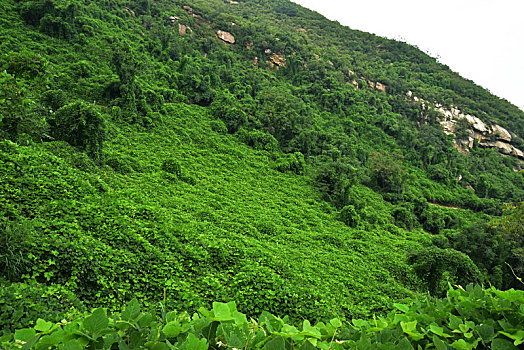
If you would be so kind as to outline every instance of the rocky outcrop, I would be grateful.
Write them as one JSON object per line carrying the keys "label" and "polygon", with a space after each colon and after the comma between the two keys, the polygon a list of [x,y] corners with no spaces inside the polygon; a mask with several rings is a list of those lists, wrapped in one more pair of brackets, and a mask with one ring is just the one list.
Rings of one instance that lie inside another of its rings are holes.
{"label": "rocky outcrop", "polygon": [[406,95],[406,99],[419,103],[425,108],[432,109],[438,112],[440,116],[437,119],[446,134],[455,136],[458,131],[457,125],[460,120],[465,120],[469,126],[467,133],[468,137],[460,139],[454,138],[453,143],[454,147],[461,153],[468,153],[477,140],[479,146],[484,147],[494,148],[503,154],[513,156],[524,160],[524,152],[510,144],[513,137],[511,133],[500,125],[489,125],[476,116],[462,113],[455,105],[445,109],[441,104],[436,103],[432,104],[424,100],[413,95],[410,90]]}
{"label": "rocky outcrop", "polygon": [[251,40],[251,42],[246,43],[246,48],[247,50],[251,50],[254,45],[254,44]]}
{"label": "rocky outcrop", "polygon": [[133,17],[137,16],[136,15],[134,11],[128,7],[125,7],[126,11]]}
{"label": "rocky outcrop", "polygon": [[211,22],[205,19],[201,16],[197,14],[192,14],[190,15],[198,21],[198,22],[203,23],[210,26]]}
{"label": "rocky outcrop", "polygon": [[233,44],[235,43],[235,39],[233,35],[231,33],[224,31],[218,30],[217,32],[217,36],[222,40],[227,43]]}
{"label": "rocky outcrop", "polygon": [[383,84],[379,82],[376,82],[375,87],[377,89],[381,91],[386,92],[386,86]]}
{"label": "rocky outcrop", "polygon": [[370,81],[369,80],[367,81],[370,87],[374,89],[377,89],[381,91],[386,92],[386,85],[379,82],[376,82]]}
{"label": "rocky outcrop", "polygon": [[499,139],[508,142],[510,142],[512,138],[511,134],[507,130],[502,127],[498,125],[493,125],[492,128],[492,133]]}
{"label": "rocky outcrop", "polygon": [[274,64],[280,67],[286,66],[286,60],[283,54],[272,54],[274,55],[270,56],[270,61]]}
{"label": "rocky outcrop", "polygon": [[171,21],[171,25],[173,28],[176,24],[176,23],[179,19],[178,17],[174,16],[170,16],[169,19],[170,23]]}
{"label": "rocky outcrop", "polygon": [[193,10],[190,6],[185,5],[184,7],[183,5],[183,9],[189,14],[192,14]]}
{"label": "rocky outcrop", "polygon": [[179,23],[178,28],[179,26],[179,34],[180,36],[184,36],[187,32],[188,27],[185,25]]}
{"label": "rocky outcrop", "polygon": [[258,58],[256,55],[253,60],[253,64],[256,66],[258,66]]}

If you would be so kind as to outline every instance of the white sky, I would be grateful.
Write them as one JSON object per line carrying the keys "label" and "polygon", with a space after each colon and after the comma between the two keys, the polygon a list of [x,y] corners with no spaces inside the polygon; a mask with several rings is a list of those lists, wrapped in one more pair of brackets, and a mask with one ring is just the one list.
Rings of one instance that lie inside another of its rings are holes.
{"label": "white sky", "polygon": [[440,56],[439,62],[448,65],[452,70],[486,88],[494,94],[506,99],[524,110],[524,0],[442,0],[438,1],[412,0],[291,0],[296,3],[320,13],[330,19],[352,28],[403,41],[416,46],[435,57]]}

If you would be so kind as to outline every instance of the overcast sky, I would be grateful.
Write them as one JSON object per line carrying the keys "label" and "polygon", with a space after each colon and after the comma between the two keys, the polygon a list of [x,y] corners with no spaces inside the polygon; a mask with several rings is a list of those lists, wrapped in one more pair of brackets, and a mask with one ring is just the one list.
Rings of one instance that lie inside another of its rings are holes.
{"label": "overcast sky", "polygon": [[403,41],[416,46],[435,57],[440,57],[439,62],[448,65],[452,70],[486,88],[496,95],[506,99],[524,110],[524,0],[443,0],[437,1],[409,0],[293,0],[294,2],[318,12],[330,19],[352,28]]}

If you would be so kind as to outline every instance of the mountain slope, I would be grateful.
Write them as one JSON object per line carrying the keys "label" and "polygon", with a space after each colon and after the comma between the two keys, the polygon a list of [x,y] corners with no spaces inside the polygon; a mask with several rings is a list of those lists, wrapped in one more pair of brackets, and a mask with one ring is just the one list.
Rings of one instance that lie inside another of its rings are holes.
{"label": "mountain slope", "polygon": [[[453,147],[475,131],[466,117],[455,121],[454,135],[445,135],[437,105],[453,107],[511,131],[510,146],[524,150],[521,138],[524,112],[460,77],[413,47],[343,27],[287,1],[130,1],[96,2],[45,0],[18,2],[2,0],[0,47],[2,51],[0,89],[1,174],[0,213],[5,248],[0,251],[3,285],[33,281],[47,290],[74,293],[87,305],[117,308],[135,296],[153,308],[160,299],[169,307],[193,311],[216,300],[235,300],[241,311],[253,315],[265,310],[298,318],[321,319],[334,314],[352,317],[386,311],[392,302],[427,292],[441,296],[448,284],[487,281],[501,288],[519,286],[506,262],[521,274],[523,267],[518,235],[510,237],[492,218],[503,214],[503,202],[523,200],[524,184],[519,157],[503,155],[484,141],[495,142],[501,135],[487,132],[463,154]],[[19,316],[6,316],[5,326],[30,322]]]}

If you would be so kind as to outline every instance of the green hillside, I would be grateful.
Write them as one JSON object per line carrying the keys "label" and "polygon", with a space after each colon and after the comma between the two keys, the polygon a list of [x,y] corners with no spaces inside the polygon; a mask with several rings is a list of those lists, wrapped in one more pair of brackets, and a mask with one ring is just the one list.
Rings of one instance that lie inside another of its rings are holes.
{"label": "green hillside", "polygon": [[[290,349],[308,336],[311,347],[324,340],[316,332],[331,334],[329,329],[308,330],[304,324],[385,316],[383,330],[408,322],[431,323],[425,316],[414,316],[403,308],[413,300],[448,296],[445,312],[471,322],[489,324],[507,301],[523,312],[504,316],[508,326],[489,328],[512,335],[476,337],[465,341],[476,346],[517,344],[524,313],[522,292],[473,289],[448,291],[450,285],[480,284],[501,289],[522,289],[524,230],[522,226],[524,112],[439,64],[435,59],[408,45],[347,28],[285,0],[222,1],[216,0],[158,1],[0,0],[0,147],[0,337],[0,344],[10,345],[12,338],[27,342],[59,329],[36,319],[85,325],[95,319],[117,325],[118,317],[138,318],[110,312],[141,307],[160,317],[158,324],[134,325],[158,330],[175,320],[166,316],[166,310],[199,312],[207,327],[245,326],[243,320],[267,312],[284,317],[281,327],[303,326],[301,336],[290,328],[264,329],[288,340],[261,340],[259,348]],[[179,336],[180,348],[197,349],[204,330],[181,316],[178,332],[164,328],[160,341]],[[453,311],[466,297],[485,306],[487,322]],[[117,343],[94,345],[100,331],[93,325],[90,343],[43,342],[38,349],[51,345],[109,348]],[[402,328],[413,345],[425,346],[422,341]],[[404,320],[391,313],[395,306],[408,315]],[[422,302],[411,309],[426,316]],[[362,334],[379,331],[361,326]],[[352,333],[346,339],[359,339],[361,333]],[[340,332],[339,321],[331,323]]]}

